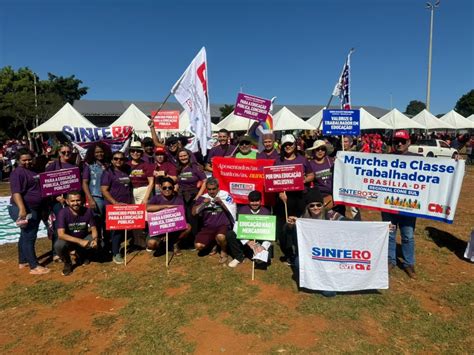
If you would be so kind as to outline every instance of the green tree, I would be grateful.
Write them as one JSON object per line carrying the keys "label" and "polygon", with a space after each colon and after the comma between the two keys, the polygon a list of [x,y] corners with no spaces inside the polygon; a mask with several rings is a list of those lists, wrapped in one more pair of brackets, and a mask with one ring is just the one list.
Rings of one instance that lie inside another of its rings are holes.
{"label": "green tree", "polygon": [[220,107],[219,110],[221,113],[221,119],[225,118],[226,117],[234,111],[234,105],[230,105],[224,104],[224,106]]}
{"label": "green tree", "polygon": [[79,87],[83,82],[80,80],[75,78],[75,75],[69,76],[70,77],[57,76],[51,73],[48,73],[48,79],[45,83],[47,86],[47,92],[54,93],[62,97],[65,101],[70,103],[72,105],[75,100],[79,100],[82,96],[86,95],[89,87]]}
{"label": "green tree", "polygon": [[460,114],[465,117],[469,117],[470,115],[474,114],[474,90],[470,90],[469,92],[464,95],[458,100],[454,109],[454,110]]}
{"label": "green tree", "polygon": [[407,106],[405,112],[406,115],[414,116],[424,110],[426,107],[425,103],[416,100],[412,100]]}

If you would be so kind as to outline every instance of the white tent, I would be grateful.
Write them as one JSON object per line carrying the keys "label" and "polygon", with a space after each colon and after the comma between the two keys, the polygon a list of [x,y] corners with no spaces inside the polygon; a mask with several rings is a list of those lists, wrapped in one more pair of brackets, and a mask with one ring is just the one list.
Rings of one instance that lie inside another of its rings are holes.
{"label": "white tent", "polygon": [[474,122],[474,114],[473,114],[468,117],[466,118],[469,120],[473,122]]}
{"label": "white tent", "polygon": [[360,109],[360,128],[361,130],[370,129],[385,129],[389,130],[393,128],[388,124],[382,121],[374,116],[368,112],[362,107]]}
{"label": "white tent", "polygon": [[455,111],[451,109],[451,111],[447,113],[439,119],[450,124],[456,129],[461,129],[474,128],[474,122],[471,121],[465,118]]}
{"label": "white tent", "polygon": [[79,113],[74,107],[67,102],[58,112],[45,122],[32,130],[31,129],[31,133],[35,133],[60,132],[62,131],[63,126],[67,125],[77,127],[92,128],[97,127]]}
{"label": "white tent", "polygon": [[285,106],[279,111],[273,115],[273,131],[298,130],[313,130],[314,128],[313,126],[296,115]]}
{"label": "white tent", "polygon": [[217,124],[218,131],[220,129],[225,129],[231,132],[234,131],[247,131],[250,127],[255,121],[256,120],[252,120],[239,116],[236,115],[232,112],[221,121]]}
{"label": "white tent", "polygon": [[[314,129],[322,129],[322,125],[321,124],[323,115],[323,109],[322,109],[316,113],[312,116],[306,121],[308,123],[314,127]],[[321,128],[320,126],[321,125]]]}
{"label": "white tent", "polygon": [[[190,133],[190,122],[189,117],[186,111],[182,111],[179,117],[179,129],[175,130],[166,130],[166,132],[175,132]],[[211,121],[211,132],[215,132],[219,130],[218,126],[214,124]]]}
{"label": "white tent", "polygon": [[455,129],[452,125],[445,121],[439,119],[425,109],[419,113],[411,119],[422,125],[428,130],[441,129]]}
{"label": "white tent", "polygon": [[392,129],[396,130],[401,129],[425,129],[425,127],[409,118],[396,109],[394,109],[379,119],[382,121],[392,127]]}
{"label": "white tent", "polygon": [[112,123],[111,126],[130,126],[134,128],[134,130],[139,136],[144,135],[150,135],[150,129],[148,125],[149,118],[140,110],[132,103],[122,114],[119,118]]}

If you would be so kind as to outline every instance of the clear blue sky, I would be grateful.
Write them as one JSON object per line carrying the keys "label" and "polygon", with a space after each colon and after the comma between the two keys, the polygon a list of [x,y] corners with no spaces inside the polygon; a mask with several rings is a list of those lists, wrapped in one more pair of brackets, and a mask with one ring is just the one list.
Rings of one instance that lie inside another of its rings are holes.
{"label": "clear blue sky", "polygon": [[[49,72],[63,76],[76,75],[89,89],[86,99],[116,100],[161,101],[202,46],[207,48],[210,99],[214,103],[234,103],[241,86],[244,92],[268,98],[276,95],[278,104],[326,104],[339,75],[348,50],[352,47],[357,48],[352,57],[352,104],[390,108],[390,95],[394,106],[403,112],[410,99],[426,101],[426,89],[429,29],[429,13],[423,0],[239,0],[189,1],[115,0],[0,0],[0,67],[11,65],[16,69],[27,65],[44,80]],[[473,0],[441,0],[440,7],[435,11],[431,99],[431,111],[435,114],[451,111],[459,98],[474,87],[474,22]]]}

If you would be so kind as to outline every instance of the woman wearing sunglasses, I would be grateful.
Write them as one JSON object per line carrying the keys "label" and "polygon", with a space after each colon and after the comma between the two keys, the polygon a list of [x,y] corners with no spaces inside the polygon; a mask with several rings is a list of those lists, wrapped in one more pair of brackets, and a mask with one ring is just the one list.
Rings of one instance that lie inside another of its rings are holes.
{"label": "woman wearing sunglasses", "polygon": [[[152,197],[147,206],[147,212],[155,212],[180,205],[184,207],[184,202],[181,196],[178,195],[175,190],[175,181],[170,177],[159,177],[160,190],[160,194]],[[174,252],[174,255],[178,256],[182,255],[179,244],[179,242],[185,238],[190,234],[191,230],[190,224],[187,224],[187,228],[185,230],[173,232],[169,234],[169,250]],[[148,236],[146,245],[149,252],[157,249],[165,238],[164,234],[152,237]]]}
{"label": "woman wearing sunglasses", "polygon": [[[112,165],[103,172],[101,180],[101,191],[104,198],[105,205],[112,204],[131,204],[133,198],[130,177],[130,167],[125,162],[125,157],[123,153],[119,151],[112,154]],[[124,238],[124,231],[119,230],[110,232],[111,248],[112,249],[113,261],[118,264],[122,264],[124,261],[120,253],[120,245]]]}
{"label": "woman wearing sunglasses", "polygon": [[136,141],[131,143],[129,150],[130,159],[127,163],[130,167],[130,177],[133,193],[134,203],[137,204],[147,203],[154,189],[154,165],[148,163],[143,160],[144,151],[140,142]]}
{"label": "woman wearing sunglasses", "polygon": [[[282,233],[283,226],[286,222],[286,216],[288,215],[298,216],[302,214],[304,207],[302,202],[304,197],[305,191],[292,191],[288,192],[280,192],[275,205],[275,213],[277,217],[277,231],[276,231],[279,241],[280,247],[283,253],[281,260],[291,265],[294,260],[294,254],[291,240],[286,239],[286,234]],[[291,165],[302,164],[305,177],[304,175],[304,183],[308,184],[312,182],[314,177],[311,167],[307,159],[297,151],[296,140],[294,136],[290,134],[282,136],[280,158],[276,160],[275,165]]]}
{"label": "woman wearing sunglasses", "polygon": [[[72,148],[68,143],[64,143],[59,146],[58,154],[58,159],[51,162],[46,166],[45,171],[50,172],[59,170],[63,169],[76,168],[75,159]],[[57,233],[57,229],[55,220],[59,212],[66,204],[65,197],[62,193],[61,195],[53,196],[49,203],[50,210],[53,214],[52,251],[53,257],[53,261],[58,262],[60,261],[60,257],[56,255],[54,245],[58,238]]]}
{"label": "woman wearing sunglasses", "polygon": [[[326,220],[347,220],[344,216],[335,211],[326,209],[322,194],[316,189],[311,189],[306,195],[304,201],[306,205],[300,218],[304,218]],[[297,217],[293,215],[288,217],[287,223],[284,225],[283,233],[286,234],[288,240],[291,240],[293,250],[295,251],[295,257],[294,270],[297,274],[299,269],[297,234],[296,225],[295,225]],[[336,292],[332,291],[321,291],[322,295],[326,297],[332,297],[336,296]],[[298,274],[296,279],[299,279]]]}

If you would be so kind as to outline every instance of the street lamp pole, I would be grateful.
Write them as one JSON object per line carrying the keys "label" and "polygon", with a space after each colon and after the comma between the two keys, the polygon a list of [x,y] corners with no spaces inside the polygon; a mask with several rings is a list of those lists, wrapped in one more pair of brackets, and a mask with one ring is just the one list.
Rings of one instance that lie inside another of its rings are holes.
{"label": "street lamp pole", "polygon": [[438,7],[441,0],[437,0],[434,5],[430,2],[426,2],[426,8],[430,10],[431,14],[430,21],[430,35],[429,44],[428,65],[427,87],[426,104],[426,108],[429,112],[430,110],[430,96],[431,76],[432,54],[432,47],[433,27],[434,9]]}

